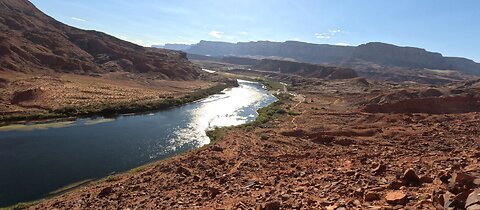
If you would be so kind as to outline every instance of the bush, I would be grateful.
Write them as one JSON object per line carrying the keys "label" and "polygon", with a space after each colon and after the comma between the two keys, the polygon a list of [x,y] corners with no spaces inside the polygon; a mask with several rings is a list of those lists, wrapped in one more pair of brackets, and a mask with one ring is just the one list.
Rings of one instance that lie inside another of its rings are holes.
{"label": "bush", "polygon": [[288,114],[294,116],[300,115],[300,113],[292,111],[289,111]]}
{"label": "bush", "polygon": [[225,128],[215,128],[215,129],[207,131],[206,130],[206,135],[209,137],[211,142],[214,142],[220,140],[224,138],[226,134],[226,132]]}
{"label": "bush", "polygon": [[269,135],[265,133],[261,133],[260,135],[260,139],[263,140],[267,140],[269,137]]}
{"label": "bush", "polygon": [[286,100],[290,100],[290,95],[288,94],[277,94],[277,97],[279,100],[273,103],[266,107],[262,108],[257,111],[258,115],[257,118],[249,125],[261,127],[267,128],[265,127],[270,127],[273,125],[269,124],[269,122],[276,117],[280,115],[284,115],[288,113],[282,106],[285,102]]}

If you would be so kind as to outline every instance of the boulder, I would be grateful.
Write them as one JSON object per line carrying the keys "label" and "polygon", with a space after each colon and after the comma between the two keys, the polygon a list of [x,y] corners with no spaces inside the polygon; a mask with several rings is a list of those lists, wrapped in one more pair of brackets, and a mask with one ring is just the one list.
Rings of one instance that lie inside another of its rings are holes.
{"label": "boulder", "polygon": [[410,168],[411,169],[407,169],[404,173],[402,178],[408,183],[411,184],[417,184],[421,182],[420,179],[414,170]]}
{"label": "boulder", "polygon": [[470,193],[466,201],[465,208],[468,210],[476,210],[480,209],[480,188],[475,190],[471,193]]}
{"label": "boulder", "polygon": [[402,191],[390,191],[392,192],[388,192],[385,197],[386,202],[391,205],[404,205],[408,202],[408,198],[406,193]]}
{"label": "boulder", "polygon": [[374,165],[374,168],[370,171],[375,175],[380,175],[384,173],[386,171],[387,167],[381,162],[379,163]]}
{"label": "boulder", "polygon": [[372,191],[368,192],[364,195],[364,200],[368,202],[378,200],[380,200],[380,194],[379,194],[376,192],[370,192]]}
{"label": "boulder", "polygon": [[108,196],[109,195],[114,192],[113,188],[111,187],[107,187],[103,188],[99,193],[98,196],[99,198]]}
{"label": "boulder", "polygon": [[176,172],[179,174],[181,174],[187,176],[191,176],[192,174],[192,172],[188,169],[184,167],[181,166],[177,168]]}
{"label": "boulder", "polygon": [[219,193],[220,195],[220,190],[216,188],[212,187],[209,187],[209,194],[211,198],[213,198],[217,196]]}
{"label": "boulder", "polygon": [[460,172],[461,173],[454,173],[450,179],[449,186],[448,184],[449,191],[451,191],[453,193],[458,193],[471,189],[475,187],[474,181],[477,178],[469,174]]}
{"label": "boulder", "polygon": [[281,205],[279,201],[274,201],[270,202],[264,205],[258,205],[256,208],[256,210],[279,210],[281,206]]}

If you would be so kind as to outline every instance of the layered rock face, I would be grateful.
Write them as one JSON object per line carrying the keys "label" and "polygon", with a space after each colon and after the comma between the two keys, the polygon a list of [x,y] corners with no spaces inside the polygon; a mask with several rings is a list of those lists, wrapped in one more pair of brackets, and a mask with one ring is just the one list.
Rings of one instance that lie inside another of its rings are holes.
{"label": "layered rock face", "polygon": [[368,65],[372,64],[387,67],[403,67],[409,69],[415,68],[420,69],[427,68],[431,69],[454,70],[466,73],[480,74],[480,64],[468,59],[463,58],[445,57],[438,53],[429,52],[423,49],[410,47],[401,47],[389,44],[374,42],[361,45],[357,47],[347,46],[339,46],[323,44],[316,44],[293,41],[279,42],[271,42],[267,41],[231,43],[219,42],[202,41],[197,44],[192,46],[184,51],[189,53],[216,56],[225,56],[229,55],[240,56],[275,56],[294,59],[300,62],[337,65],[347,67],[355,67],[360,64],[364,65]]}
{"label": "layered rock face", "polygon": [[371,99],[367,102],[362,110],[363,111],[371,113],[405,113],[409,114],[414,113],[441,114],[456,114],[463,113],[480,112],[480,107],[479,80],[476,80],[463,83],[455,83],[447,88],[440,89],[432,88],[421,90],[411,90],[409,91],[405,89],[399,90],[386,94],[381,94]]}
{"label": "layered rock face", "polygon": [[354,78],[358,76],[354,70],[347,68],[336,67],[319,65],[304,63],[280,60],[262,59],[254,68],[259,69],[270,71],[276,71],[281,73],[298,75],[306,77],[310,77],[332,79],[345,79]]}
{"label": "layered rock face", "polygon": [[232,43],[222,42],[209,41],[205,41],[201,40],[198,44],[193,45],[188,49],[185,51],[189,53],[196,54],[214,56],[221,56],[226,55],[233,54],[236,45]]}
{"label": "layered rock face", "polygon": [[215,56],[223,56],[232,55],[243,56],[247,55],[258,56],[275,56],[295,59],[302,62],[317,63],[334,63],[341,62],[353,53],[354,47],[348,47],[320,44],[313,44],[294,41],[280,42],[261,41],[255,42],[241,42],[234,44],[233,43],[204,41],[202,40],[197,44],[192,46],[184,51],[194,54],[199,54]]}
{"label": "layered rock face", "polygon": [[258,59],[243,57],[239,57],[229,56],[223,58],[222,61],[224,62],[241,65],[245,65],[249,66],[254,69],[259,70],[284,74],[299,75],[299,76],[329,79],[346,79],[358,77],[357,73],[353,69],[347,68],[337,67],[306,63],[296,62],[287,60],[265,59]]}
{"label": "layered rock face", "polygon": [[443,57],[440,53],[435,53],[429,52],[423,49],[410,47],[400,47],[393,45],[378,42],[369,43],[360,45],[355,49],[353,56],[355,58],[361,59],[387,65],[400,66],[405,66],[436,69],[441,69],[445,67],[445,61]]}
{"label": "layered rock face", "polygon": [[100,73],[118,71],[154,73],[157,77],[165,79],[177,79],[184,80],[196,78],[201,73],[186,58],[185,53],[160,49],[146,48],[124,41],[100,32],[82,30],[63,24],[44,14],[32,4],[26,0],[0,0],[0,70],[8,70],[25,72],[40,71],[51,71],[77,73]]}

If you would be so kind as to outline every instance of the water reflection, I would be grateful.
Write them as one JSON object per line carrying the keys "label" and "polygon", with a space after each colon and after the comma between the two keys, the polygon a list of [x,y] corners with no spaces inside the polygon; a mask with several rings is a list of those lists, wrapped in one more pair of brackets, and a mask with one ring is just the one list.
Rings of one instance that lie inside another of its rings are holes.
{"label": "water reflection", "polygon": [[177,127],[168,140],[169,145],[161,150],[156,150],[159,152],[155,155],[151,155],[153,159],[158,155],[162,155],[174,151],[180,146],[187,144],[191,144],[197,147],[207,144],[211,141],[206,135],[206,131],[214,129],[216,127],[222,127],[240,125],[252,121],[257,115],[256,110],[276,100],[273,96],[269,95],[261,84],[243,80],[239,80],[239,87],[231,89],[225,90],[221,94],[215,95],[203,100],[196,102],[199,106],[187,111],[189,116],[189,122],[183,127]]}

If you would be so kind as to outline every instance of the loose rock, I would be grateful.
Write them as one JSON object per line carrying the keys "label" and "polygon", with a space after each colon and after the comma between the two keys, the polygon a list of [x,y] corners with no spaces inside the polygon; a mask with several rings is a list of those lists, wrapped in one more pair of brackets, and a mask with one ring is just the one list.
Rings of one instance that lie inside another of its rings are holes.
{"label": "loose rock", "polygon": [[468,210],[478,210],[480,206],[480,188],[478,189],[477,189],[471,193],[469,195],[466,201],[465,208]]}
{"label": "loose rock", "polygon": [[391,191],[393,192],[388,192],[385,197],[386,202],[391,205],[405,205],[408,201],[407,195],[405,192],[401,191]]}
{"label": "loose rock", "polygon": [[405,171],[403,175],[403,179],[408,183],[412,184],[416,184],[420,183],[420,179],[413,169],[410,168]]}
{"label": "loose rock", "polygon": [[380,200],[380,194],[379,194],[376,192],[367,192],[364,197],[364,200],[369,202],[371,201]]}

